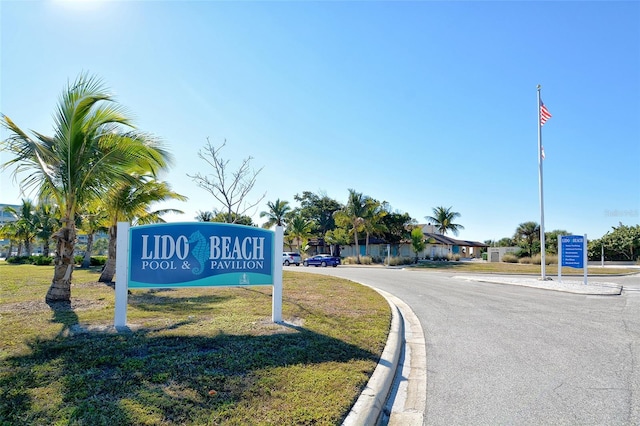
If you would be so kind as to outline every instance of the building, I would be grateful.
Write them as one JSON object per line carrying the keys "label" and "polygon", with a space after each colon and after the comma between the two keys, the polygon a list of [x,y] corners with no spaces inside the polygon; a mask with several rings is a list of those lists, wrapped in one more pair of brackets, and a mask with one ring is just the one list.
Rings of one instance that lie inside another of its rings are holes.
{"label": "building", "polygon": [[[429,223],[420,225],[426,242],[425,248],[422,252],[418,253],[418,258],[431,260],[444,259],[449,258],[450,256],[462,258],[481,258],[482,252],[488,245],[480,242],[456,239],[442,234],[435,226]],[[397,245],[389,245],[383,239],[372,237],[369,242],[369,255],[373,257],[385,258],[390,251],[391,256],[404,257],[415,257],[415,253],[410,241],[404,241]],[[345,257],[356,256],[355,244],[341,247],[341,256]],[[367,249],[365,243],[367,242],[363,240],[359,244],[360,256],[364,256]]]}
{"label": "building", "polygon": [[505,254],[511,254],[515,255],[522,249],[519,247],[489,247],[487,250],[487,262],[501,262]]}

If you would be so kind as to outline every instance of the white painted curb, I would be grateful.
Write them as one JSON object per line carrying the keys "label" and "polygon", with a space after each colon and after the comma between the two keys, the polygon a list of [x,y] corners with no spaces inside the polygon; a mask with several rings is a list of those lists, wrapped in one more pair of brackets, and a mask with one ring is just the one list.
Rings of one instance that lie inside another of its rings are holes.
{"label": "white painted curb", "polygon": [[369,381],[342,424],[348,426],[377,425],[388,396],[389,396],[399,362],[404,342],[404,322],[397,306],[384,294],[380,292],[391,306],[392,318],[389,335],[386,344],[379,361]]}

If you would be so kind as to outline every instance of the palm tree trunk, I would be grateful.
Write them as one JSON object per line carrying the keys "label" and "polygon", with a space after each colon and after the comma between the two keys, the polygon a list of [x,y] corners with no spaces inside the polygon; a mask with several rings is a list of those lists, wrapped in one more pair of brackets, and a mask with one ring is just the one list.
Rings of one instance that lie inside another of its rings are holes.
{"label": "palm tree trunk", "polygon": [[46,295],[46,302],[70,302],[71,291],[70,291],[74,261],[74,253],[76,234],[74,227],[64,227],[54,235],[57,249],[54,261],[54,276],[50,287]]}
{"label": "palm tree trunk", "polygon": [[358,234],[357,230],[354,230],[354,235],[356,251],[357,260],[357,264],[360,264],[361,262],[360,257],[360,253],[358,241]]}
{"label": "palm tree trunk", "polygon": [[370,256],[369,245],[369,239],[370,235],[368,231],[366,234],[366,247],[365,252],[367,256]]}
{"label": "palm tree trunk", "polygon": [[113,282],[113,277],[115,276],[116,264],[116,254],[117,246],[116,248],[117,234],[117,226],[110,226],[109,231],[109,236],[108,257],[103,270],[99,279],[99,282],[109,283]]}
{"label": "palm tree trunk", "polygon": [[87,248],[84,255],[83,262],[81,266],[81,268],[85,269],[90,267],[91,256],[93,247],[94,234],[93,233],[89,233],[87,237]]}

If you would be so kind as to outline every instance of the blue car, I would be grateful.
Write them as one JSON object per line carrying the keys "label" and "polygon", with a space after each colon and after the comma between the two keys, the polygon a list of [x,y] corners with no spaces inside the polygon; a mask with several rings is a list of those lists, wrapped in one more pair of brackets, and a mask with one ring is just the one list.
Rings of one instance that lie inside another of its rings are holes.
{"label": "blue car", "polygon": [[321,254],[308,258],[303,261],[303,266],[316,266],[316,267],[320,266],[324,267],[331,266],[335,267],[341,263],[340,258],[336,257],[326,254]]}

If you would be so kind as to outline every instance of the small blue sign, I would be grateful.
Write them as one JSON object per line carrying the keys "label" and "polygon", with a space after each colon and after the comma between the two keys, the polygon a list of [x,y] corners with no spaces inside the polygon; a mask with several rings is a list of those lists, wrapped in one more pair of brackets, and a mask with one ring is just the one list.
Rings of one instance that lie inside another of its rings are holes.
{"label": "small blue sign", "polygon": [[170,223],[139,226],[130,228],[129,275],[129,288],[191,287],[200,286],[228,286],[273,285],[274,232],[260,228],[222,223],[198,222]]}
{"label": "small blue sign", "polygon": [[571,236],[561,236],[561,266],[565,266],[575,268],[584,268],[584,260],[585,240],[584,236],[569,235]]}

